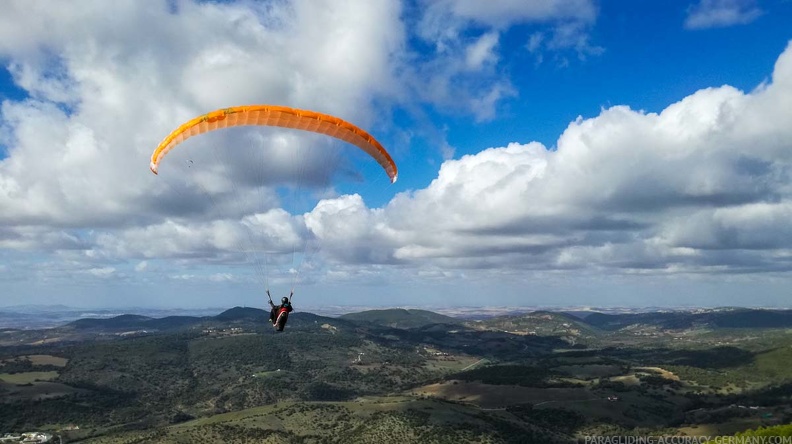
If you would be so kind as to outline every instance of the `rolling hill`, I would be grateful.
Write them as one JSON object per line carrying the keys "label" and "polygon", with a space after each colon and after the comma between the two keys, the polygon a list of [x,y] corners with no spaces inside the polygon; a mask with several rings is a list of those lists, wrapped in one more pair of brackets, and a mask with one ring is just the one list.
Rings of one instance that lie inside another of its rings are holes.
{"label": "rolling hill", "polygon": [[792,328],[792,310],[775,310],[732,308],[723,309],[699,310],[694,312],[684,311],[658,312],[627,314],[611,314],[593,313],[586,317],[584,322],[592,326],[605,330],[613,331],[634,325],[654,326],[666,329],[676,329],[708,328],[717,329],[744,328]]}
{"label": "rolling hill", "polygon": [[[169,316],[160,319],[129,314],[108,319],[84,319],[59,329],[3,333],[11,345],[0,349],[0,394],[0,432],[35,429],[60,430],[66,424],[78,424],[81,429],[68,431],[68,440],[99,443],[144,442],[180,443],[185,442],[574,442],[574,433],[628,435],[639,428],[663,434],[685,424],[732,424],[737,430],[791,420],[788,334],[783,330],[758,331],[724,327],[721,333],[691,331],[670,333],[666,339],[615,327],[619,321],[630,327],[637,318],[607,317],[606,330],[566,314],[541,311],[476,321],[462,321],[422,310],[377,310],[332,318],[294,311],[285,333],[276,333],[267,323],[268,311],[249,307],[234,307],[215,316]],[[706,315],[717,321],[706,325],[742,325],[734,319],[760,322],[739,310],[704,312],[642,314],[642,322],[658,325],[702,325],[666,322]]]}
{"label": "rolling hill", "polygon": [[346,314],[339,317],[340,319],[359,322],[368,322],[376,324],[395,328],[406,329],[423,327],[434,324],[459,325],[463,324],[463,321],[455,318],[424,310],[412,309],[400,309],[371,310],[355,313]]}

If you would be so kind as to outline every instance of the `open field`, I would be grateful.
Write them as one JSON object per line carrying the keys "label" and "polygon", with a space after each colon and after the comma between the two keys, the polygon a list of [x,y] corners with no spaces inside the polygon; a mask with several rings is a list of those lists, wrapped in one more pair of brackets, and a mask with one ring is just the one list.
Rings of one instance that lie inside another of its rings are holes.
{"label": "open field", "polygon": [[690,436],[719,436],[730,435],[750,429],[754,429],[765,425],[765,422],[758,418],[738,418],[725,423],[712,423],[698,424],[694,426],[686,427],[682,427],[678,429],[680,433]]}
{"label": "open field", "polygon": [[464,356],[455,356],[446,356],[428,359],[426,362],[427,369],[431,370],[435,370],[453,372],[463,371],[465,369],[478,362],[479,358]]}
{"label": "open field", "polygon": [[583,379],[598,378],[622,375],[622,367],[617,365],[595,364],[585,364],[583,365],[568,365],[556,367],[554,369],[579,379]]}
{"label": "open field", "polygon": [[264,378],[278,376],[287,374],[289,372],[279,370],[269,371],[265,371],[259,372],[252,374],[253,377],[260,378]]}
{"label": "open field", "polygon": [[68,362],[68,359],[60,357],[49,355],[28,355],[27,358],[31,361],[33,365],[52,365],[58,367],[65,367]]}
{"label": "open field", "polygon": [[608,380],[615,382],[619,382],[627,386],[637,386],[641,384],[640,380],[633,374],[629,374],[631,375],[627,375],[612,377]]}
{"label": "open field", "polygon": [[0,393],[3,393],[0,397],[0,402],[29,401],[35,401],[56,398],[84,391],[64,384],[52,382],[34,382],[24,385],[18,385],[0,381]]}
{"label": "open field", "polygon": [[[298,424],[295,418],[288,418],[289,415],[282,415],[286,412],[305,411],[342,408],[354,415],[365,416],[378,412],[403,410],[409,403],[416,402],[414,398],[406,396],[395,396],[393,397],[364,397],[348,402],[304,402],[300,403],[292,402],[285,402],[233,412],[216,415],[191,421],[171,427],[175,430],[199,426],[226,423],[244,423],[251,426],[283,429],[292,422]],[[323,428],[314,426],[309,423],[304,423],[299,427],[306,433],[320,432]]]}
{"label": "open field", "polygon": [[29,372],[12,374],[4,373],[0,373],[0,381],[7,382],[13,384],[26,384],[38,381],[49,381],[57,378],[59,372],[53,371],[49,371],[45,372]]}
{"label": "open field", "polygon": [[528,403],[536,404],[544,402],[562,402],[579,401],[596,399],[587,389],[579,388],[538,388],[508,385],[493,385],[474,382],[465,382],[452,380],[445,382],[419,387],[410,391],[412,395],[434,397],[454,401],[471,403],[483,408],[498,408],[512,405]]}
{"label": "open field", "polygon": [[24,360],[30,361],[31,364],[35,366],[46,365],[50,365],[58,367],[64,367],[68,363],[68,359],[51,355],[39,354],[27,355],[18,356],[14,358],[0,359],[0,365],[3,365],[7,363],[11,363],[15,361]]}
{"label": "open field", "polygon": [[[379,444],[387,442],[412,443],[437,442],[470,443],[506,443],[509,436],[534,437],[535,442],[557,442],[540,429],[535,436],[532,427],[503,412],[487,412],[470,405],[453,404],[437,400],[395,396],[391,397],[365,397],[351,402],[286,402],[207,417],[163,428],[156,432],[129,432],[82,441],[94,444],[112,444],[128,442],[155,442],[166,444],[223,442],[227,443],[350,442]],[[493,426],[491,421],[501,424],[499,428]]]}
{"label": "open field", "polygon": [[676,381],[680,381],[680,378],[672,372],[662,368],[658,367],[635,367],[634,370],[638,372],[642,371],[646,372],[655,373],[664,378],[665,379]]}

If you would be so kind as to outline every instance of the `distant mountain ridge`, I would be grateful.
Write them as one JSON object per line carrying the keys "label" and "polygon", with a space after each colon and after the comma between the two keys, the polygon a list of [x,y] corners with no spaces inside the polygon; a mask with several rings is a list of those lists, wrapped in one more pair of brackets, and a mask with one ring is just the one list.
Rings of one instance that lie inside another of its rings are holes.
{"label": "distant mountain ridge", "polygon": [[213,317],[213,319],[224,321],[233,321],[248,320],[256,322],[263,322],[269,320],[269,313],[261,309],[249,307],[241,307],[237,306],[227,310]]}
{"label": "distant mountain ridge", "polygon": [[27,330],[34,330],[48,328],[59,328],[73,321],[83,319],[105,319],[112,318],[125,314],[133,314],[147,316],[151,318],[161,318],[171,316],[189,316],[198,317],[215,315],[223,310],[219,308],[195,309],[165,308],[92,308],[88,309],[71,307],[63,305],[16,305],[14,306],[0,307],[0,328],[11,328]]}
{"label": "distant mountain ridge", "polygon": [[466,323],[473,328],[509,332],[517,334],[523,334],[543,336],[572,336],[580,338],[590,338],[598,335],[602,332],[598,327],[588,324],[583,320],[571,314],[560,312],[553,312],[541,310],[522,314],[495,317],[473,322]]}
{"label": "distant mountain ridge", "polygon": [[[361,311],[332,318],[305,312],[293,312],[288,325],[295,327],[311,323],[368,323],[390,328],[405,329],[423,329],[438,325],[453,325],[511,331],[534,331],[538,334],[556,332],[575,328],[592,333],[599,331],[614,331],[637,325],[653,326],[664,329],[676,330],[698,328],[726,329],[735,328],[792,328],[792,310],[780,310],[736,308],[689,311],[671,311],[624,314],[608,314],[593,312],[584,318],[561,312],[536,311],[519,315],[499,316],[480,321],[473,321],[451,317],[426,310],[397,308]],[[233,307],[214,316],[168,316],[160,318],[131,314],[127,314],[106,318],[83,318],[68,323],[57,328],[76,330],[104,330],[114,332],[139,330],[156,331],[170,331],[184,328],[228,324],[267,325],[270,311],[251,307]]]}
{"label": "distant mountain ridge", "polygon": [[[192,327],[209,327],[228,324],[234,325],[238,324],[250,326],[268,325],[269,321],[269,311],[257,308],[236,306],[214,316],[169,316],[161,318],[154,318],[146,316],[128,314],[107,318],[88,318],[76,320],[60,327],[64,329],[85,330],[125,331],[136,330],[169,331]],[[296,327],[310,323],[326,322],[336,320],[309,313],[295,312],[290,315],[289,326]]]}
{"label": "distant mountain ridge", "polygon": [[627,314],[611,314],[593,313],[586,317],[583,322],[604,330],[616,330],[637,324],[652,325],[667,329],[688,329],[698,327],[721,328],[792,328],[792,310],[749,309],[743,308],[726,308],[724,309],[700,310],[693,312],[683,312],[679,311]]}
{"label": "distant mountain ridge", "polygon": [[269,313],[261,309],[246,307],[234,307],[214,316],[168,316],[160,318],[155,318],[139,315],[126,314],[109,318],[87,318],[74,321],[63,326],[64,328],[85,329],[128,330],[133,329],[144,330],[148,329],[155,330],[171,330],[215,321],[224,322],[249,321],[258,323],[268,321]]}
{"label": "distant mountain ridge", "polygon": [[171,330],[199,323],[206,318],[186,316],[172,316],[161,318],[153,318],[145,316],[126,314],[110,318],[88,318],[76,320],[65,325],[61,328],[71,328],[79,330],[97,329],[108,330]]}

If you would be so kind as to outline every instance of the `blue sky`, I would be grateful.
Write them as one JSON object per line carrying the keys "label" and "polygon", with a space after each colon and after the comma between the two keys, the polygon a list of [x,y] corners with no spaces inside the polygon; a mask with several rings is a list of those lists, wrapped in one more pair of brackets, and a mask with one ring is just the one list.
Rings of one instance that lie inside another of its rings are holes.
{"label": "blue sky", "polygon": [[[207,2],[81,1],[66,11],[23,1],[9,1],[0,22],[0,306],[33,303],[92,307],[119,306],[212,307],[261,304],[264,288],[281,295],[295,285],[295,304],[450,307],[460,305],[545,306],[712,306],[735,305],[788,306],[792,261],[792,127],[792,1],[676,0],[671,2],[566,0],[480,2],[475,0]],[[148,171],[149,156],[161,139],[185,120],[224,106],[265,103],[292,106],[336,115],[369,131],[387,148],[399,166],[399,180],[391,185],[375,161],[342,142],[301,132],[269,128],[244,128],[220,131],[185,141],[164,160],[158,177]]]}

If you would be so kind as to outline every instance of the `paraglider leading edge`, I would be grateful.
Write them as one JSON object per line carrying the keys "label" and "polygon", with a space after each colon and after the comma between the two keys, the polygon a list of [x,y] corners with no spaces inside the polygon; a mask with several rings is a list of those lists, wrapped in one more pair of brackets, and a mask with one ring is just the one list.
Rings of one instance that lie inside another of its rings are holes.
{"label": "paraglider leading edge", "polygon": [[275,126],[309,131],[327,135],[345,141],[358,147],[375,159],[384,169],[393,184],[397,181],[398,175],[397,167],[390,155],[378,141],[363,129],[337,117],[312,111],[274,105],[249,105],[216,110],[193,119],[181,125],[167,136],[156,148],[151,157],[150,169],[154,174],[158,174],[159,163],[170,150],[183,141],[193,136],[219,129],[237,126],[259,125],[264,126]]}

